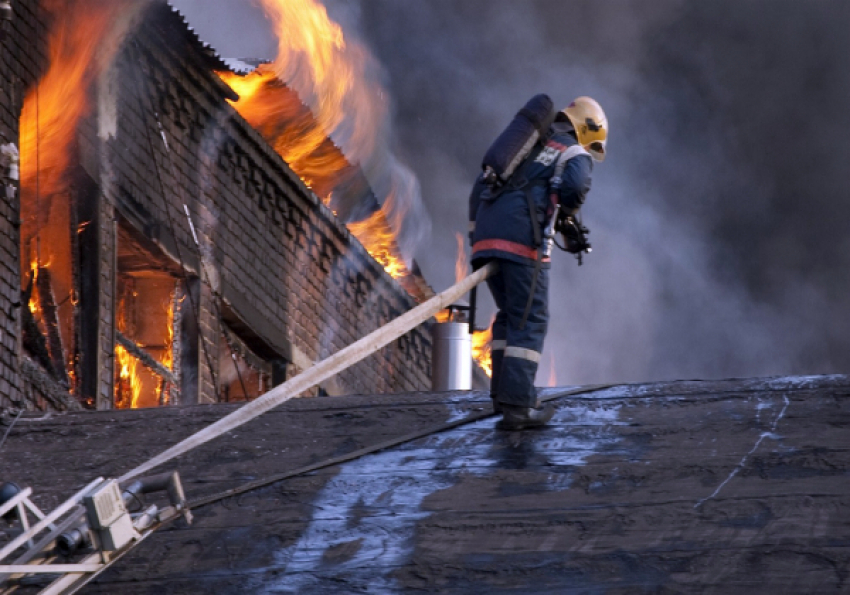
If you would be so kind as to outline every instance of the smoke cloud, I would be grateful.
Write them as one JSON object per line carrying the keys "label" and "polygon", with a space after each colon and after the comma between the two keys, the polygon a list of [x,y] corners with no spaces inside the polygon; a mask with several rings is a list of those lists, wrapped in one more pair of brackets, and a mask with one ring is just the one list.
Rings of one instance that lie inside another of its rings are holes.
{"label": "smoke cloud", "polygon": [[[416,256],[428,281],[438,290],[454,283],[455,233],[465,233],[468,193],[486,147],[530,96],[543,91],[564,105],[578,95],[593,95],[606,109],[611,127],[608,160],[595,168],[593,189],[583,210],[594,249],[580,269],[569,255],[557,253],[551,272],[551,326],[538,382],[546,382],[550,360],[555,362],[558,384],[808,373],[846,372],[850,364],[850,250],[848,185],[850,98],[850,5],[840,0],[801,2],[790,0],[718,0],[708,3],[661,0],[649,4],[635,0],[541,0],[518,2],[507,0],[363,0],[359,3],[327,0],[330,14],[371,47],[382,66],[395,111],[395,142],[402,160],[417,174],[434,226]],[[250,56],[265,50],[255,9],[243,2],[216,2],[219,15],[211,15],[202,0],[174,1],[207,40],[227,56]],[[227,30],[245,14],[242,31]],[[488,321],[487,303],[478,321]]]}

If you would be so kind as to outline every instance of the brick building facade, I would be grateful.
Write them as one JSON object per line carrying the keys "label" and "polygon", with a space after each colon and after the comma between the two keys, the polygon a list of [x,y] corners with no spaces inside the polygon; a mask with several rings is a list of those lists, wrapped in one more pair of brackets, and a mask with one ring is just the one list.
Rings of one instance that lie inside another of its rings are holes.
{"label": "brick building facade", "polygon": [[[78,408],[78,403],[65,392],[53,390],[53,382],[32,360],[23,353],[21,340],[23,303],[21,294],[20,257],[20,229],[21,225],[18,160],[5,153],[1,159],[0,171],[0,250],[0,405],[28,409],[58,409]],[[46,62],[46,48],[44,40],[45,15],[37,0],[18,0],[12,3],[12,12],[5,16],[12,17],[0,21],[0,144],[17,152],[19,145],[19,122],[26,92],[38,80]]]}
{"label": "brick building facade", "polygon": [[[130,405],[183,404],[252,398],[414,307],[416,301],[381,267],[289,167],[225,100],[236,97],[214,72],[227,67],[165,2],[155,1],[131,29],[108,68],[99,71],[87,89],[90,107],[78,124],[70,158],[67,196],[50,198],[49,221],[17,236],[18,199],[3,197],[0,293],[0,405],[61,409],[77,405],[101,408]],[[426,389],[430,382],[430,332],[422,326],[318,388],[325,394],[400,392]],[[35,0],[19,0],[4,44],[2,134],[15,143],[23,94],[44,70],[44,18],[39,26]],[[19,295],[27,287],[36,239],[71,257],[32,267],[42,306],[40,340],[20,330],[30,316]],[[125,375],[128,365],[146,371],[139,389]]]}

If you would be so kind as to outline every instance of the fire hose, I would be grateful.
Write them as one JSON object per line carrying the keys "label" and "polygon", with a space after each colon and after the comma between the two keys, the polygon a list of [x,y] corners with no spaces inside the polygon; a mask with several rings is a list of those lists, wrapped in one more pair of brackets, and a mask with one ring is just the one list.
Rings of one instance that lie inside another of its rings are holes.
{"label": "fire hose", "polygon": [[[394,438],[341,455],[289,471],[261,478],[224,491],[195,499],[188,502],[186,507],[190,510],[202,507],[218,501],[266,486],[281,481],[337,465],[407,443],[420,438],[459,427],[495,415],[491,410],[474,412],[468,416],[454,421],[441,423],[400,437]],[[615,384],[601,384],[581,387],[577,389],[546,396],[538,399],[542,402],[599,391],[616,386]]]}
{"label": "fire hose", "polygon": [[232,430],[306,391],[369,356],[414,328],[445,308],[497,271],[498,263],[490,262],[458,283],[327,358],[315,364],[300,374],[274,388],[262,396],[162,452],[119,478],[119,482],[123,483],[175,458],[219,436]]}

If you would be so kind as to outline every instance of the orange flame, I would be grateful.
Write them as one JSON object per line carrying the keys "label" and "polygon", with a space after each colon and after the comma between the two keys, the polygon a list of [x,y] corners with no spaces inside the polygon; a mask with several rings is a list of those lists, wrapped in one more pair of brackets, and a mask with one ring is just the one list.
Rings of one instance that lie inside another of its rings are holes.
{"label": "orange flame", "polygon": [[406,265],[395,252],[394,248],[395,242],[395,237],[384,215],[384,211],[380,210],[375,212],[364,221],[348,223],[348,229],[361,242],[370,254],[393,278],[403,277],[409,274]]}
{"label": "orange flame", "polygon": [[217,73],[240,97],[238,102],[231,102],[243,118],[257,130],[310,188],[328,205],[333,187],[344,180],[350,166],[344,155],[328,138],[327,134],[307,107],[302,104],[295,93],[280,83],[271,65],[262,65],[254,71],[245,76],[224,72]]}
{"label": "orange flame", "polygon": [[[99,45],[100,35],[108,26],[109,11],[95,11],[88,15],[76,5],[77,10],[72,9],[55,20],[55,29],[51,31],[48,47],[49,68],[46,74],[25,99],[21,114],[20,132],[21,154],[21,185],[24,190],[35,192],[37,175],[41,193],[49,195],[63,189],[61,177],[67,170],[70,159],[69,148],[76,132],[76,124],[88,109],[87,90],[94,75],[92,65]],[[38,168],[34,162],[37,156]]]}
{"label": "orange flame", "polygon": [[[141,380],[138,373],[138,360],[133,356],[121,345],[116,342],[114,349],[117,377],[114,400],[116,409],[136,408],[141,392]],[[126,297],[122,297],[117,303],[115,312],[116,316],[115,321],[117,330],[126,336],[127,332],[127,316],[126,312],[127,304]]]}
{"label": "orange flame", "polygon": [[375,153],[376,134],[387,111],[386,97],[382,88],[369,82],[369,54],[362,45],[346,40],[341,27],[330,19],[324,6],[316,0],[260,0],[264,9],[278,35],[278,54],[271,67],[276,77],[290,85],[311,108],[320,127],[340,144],[352,162],[364,163]]}
{"label": "orange flame", "polygon": [[[166,313],[166,317],[165,321],[167,338],[165,344],[165,348],[158,362],[169,371],[173,372],[174,356],[174,294],[171,294],[169,299],[165,307]],[[159,404],[164,406],[170,404],[171,398],[171,385],[160,378],[159,385],[161,392],[159,399]]]}
{"label": "orange flame", "polygon": [[[90,96],[93,83],[109,64],[124,33],[142,8],[142,3],[131,0],[42,0],[38,5],[48,14],[47,49],[48,66],[44,74],[25,96],[20,117],[21,227],[21,267],[31,255],[34,268],[46,268],[44,261],[57,262],[51,276],[51,289],[58,297],[67,296],[56,305],[58,321],[64,343],[74,336],[74,298],[71,267],[71,252],[68,233],[71,209],[67,173],[72,162],[78,122],[90,112]],[[74,361],[69,354],[68,373],[73,389]],[[38,300],[30,300],[30,310],[39,318]],[[22,269],[21,279],[30,273]]]}
{"label": "orange flame", "polygon": [[[340,26],[331,20],[325,8],[316,0],[260,0],[278,36],[278,54],[274,62],[262,65],[250,74],[243,76],[225,72],[218,75],[241,97],[233,106],[270,144],[311,189],[328,205],[336,186],[355,179],[359,172],[352,163],[368,169],[376,163],[395,161],[381,154],[380,139],[386,128],[388,109],[385,91],[371,81],[370,72],[374,68],[369,54],[362,45],[346,39]],[[400,229],[410,188],[396,167],[389,166],[387,195],[383,197],[382,208],[364,221],[348,224],[350,231],[391,276],[398,279],[409,275],[409,270],[399,252],[394,230]]]}
{"label": "orange flame", "polygon": [[62,178],[71,161],[70,151],[75,138],[77,122],[89,112],[88,92],[92,82],[109,63],[117,48],[122,33],[129,24],[132,4],[129,0],[43,0],[42,5],[53,18],[48,43],[49,66],[47,72],[25,98],[20,120],[21,184],[23,192],[35,194],[37,185],[39,194],[47,196],[64,190],[65,184]]}
{"label": "orange flame", "polygon": [[[88,90],[97,73],[99,50],[115,10],[104,0],[89,2],[81,0],[46,0],[40,4],[52,18],[47,43],[48,68],[41,79],[25,96],[20,117],[21,229],[21,279],[27,279],[31,270],[46,266],[45,261],[57,261],[57,268],[51,276],[51,289],[58,297],[72,294],[70,246],[67,234],[69,203],[65,175],[71,162],[78,121],[88,110]],[[73,335],[73,309],[70,302],[57,304],[57,317],[67,352],[71,352],[67,343]],[[34,291],[29,306],[38,321],[41,316]],[[30,260],[34,261],[29,271],[24,266]]]}
{"label": "orange flame", "polygon": [[32,287],[28,304],[29,311],[33,316],[40,328],[42,319],[40,303],[38,297],[37,282],[39,266],[36,260],[31,263],[30,271]]}
{"label": "orange flame", "polygon": [[169,301],[166,308],[167,336],[166,349],[160,361],[161,364],[170,371],[173,371],[174,323],[174,302],[173,297]]}
{"label": "orange flame", "polygon": [[483,369],[487,376],[492,377],[492,359],[491,354],[492,332],[492,323],[487,329],[480,331],[475,331],[472,336],[472,350],[473,358],[478,365]]}
{"label": "orange flame", "polygon": [[138,368],[139,361],[134,357],[121,345],[116,345],[115,350],[115,355],[117,359],[119,368],[119,380],[115,406],[118,408],[138,408],[141,393],[142,383]]}
{"label": "orange flame", "polygon": [[[162,379],[152,371],[148,369],[132,354],[121,345],[116,343],[115,348],[115,356],[118,363],[117,368],[118,376],[115,400],[116,408],[134,408],[147,407],[157,403],[168,404],[169,394],[167,387],[162,398],[157,393],[163,385]],[[166,328],[162,332],[167,336],[165,348],[157,361],[170,371],[173,371],[174,303],[173,293],[164,307]],[[119,302],[116,312],[116,325],[118,330],[127,337],[132,333],[127,324],[127,298],[123,297]],[[145,346],[137,342],[137,347],[145,350]]]}

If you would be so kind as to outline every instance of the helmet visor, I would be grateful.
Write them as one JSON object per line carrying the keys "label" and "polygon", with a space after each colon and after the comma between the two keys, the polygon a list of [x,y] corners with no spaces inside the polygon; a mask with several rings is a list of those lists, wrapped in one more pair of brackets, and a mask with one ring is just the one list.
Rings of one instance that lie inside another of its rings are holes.
{"label": "helmet visor", "polygon": [[591,155],[593,159],[599,162],[604,161],[606,153],[606,140],[597,140],[590,143],[585,147]]}

